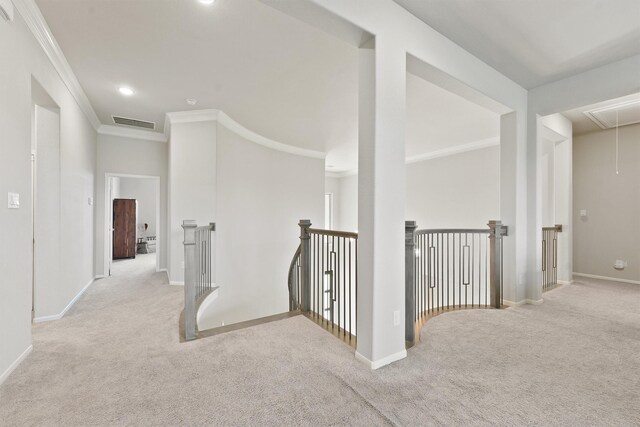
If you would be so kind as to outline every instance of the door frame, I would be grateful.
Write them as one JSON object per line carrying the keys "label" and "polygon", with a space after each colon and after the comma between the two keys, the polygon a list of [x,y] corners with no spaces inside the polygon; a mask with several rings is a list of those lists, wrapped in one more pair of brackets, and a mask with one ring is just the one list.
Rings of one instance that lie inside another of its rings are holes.
{"label": "door frame", "polygon": [[112,229],[113,225],[112,216],[111,187],[110,189],[111,178],[126,178],[149,179],[153,180],[155,184],[156,206],[156,272],[160,271],[160,256],[162,249],[162,229],[160,219],[160,197],[161,193],[160,188],[160,176],[150,175],[144,175],[117,173],[105,172],[104,211],[104,238],[105,246],[103,263],[105,276],[110,276],[112,259],[113,246],[112,241]]}

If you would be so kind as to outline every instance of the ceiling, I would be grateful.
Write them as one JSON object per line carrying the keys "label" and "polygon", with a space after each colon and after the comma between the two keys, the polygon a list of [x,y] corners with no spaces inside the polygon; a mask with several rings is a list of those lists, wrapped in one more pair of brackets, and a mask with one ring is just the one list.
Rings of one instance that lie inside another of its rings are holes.
{"label": "ceiling", "polygon": [[[102,123],[113,125],[112,115],[155,122],[157,131],[162,131],[166,112],[213,108],[222,110],[235,120],[253,131],[273,140],[303,148],[326,152],[329,171],[353,170],[357,165],[358,58],[356,48],[256,0],[218,0],[211,6],[204,6],[196,0],[133,0],[105,1],[68,0],[35,0]],[[407,80],[407,156],[414,156],[497,137],[499,133],[499,116],[409,73]],[[132,97],[124,97],[118,93],[119,86],[129,86],[136,91]],[[186,104],[186,98],[198,99],[196,106]]]}
{"label": "ceiling", "polygon": [[394,1],[442,34],[522,86],[528,89],[640,53],[640,0],[401,0]]}
{"label": "ceiling", "polygon": [[640,123],[640,93],[630,95],[581,107],[561,113],[573,123],[573,134],[577,135],[616,127],[616,123],[621,127],[627,125]]}

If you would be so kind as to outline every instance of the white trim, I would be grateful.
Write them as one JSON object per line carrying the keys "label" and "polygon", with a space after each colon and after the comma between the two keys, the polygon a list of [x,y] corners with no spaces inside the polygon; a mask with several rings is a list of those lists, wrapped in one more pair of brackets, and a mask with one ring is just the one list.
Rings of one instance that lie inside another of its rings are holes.
{"label": "white trim", "polygon": [[0,376],[0,386],[4,383],[15,369],[20,365],[33,350],[33,346],[31,343],[26,349]]}
{"label": "white trim", "polygon": [[94,277],[94,281],[97,280],[106,278],[106,276],[104,275],[97,275],[95,276]]}
{"label": "white trim", "polygon": [[591,274],[579,273],[574,272],[573,274],[574,276],[578,276],[596,279],[613,281],[632,284],[636,284],[640,285],[640,281],[638,281],[626,279],[615,278],[611,277],[594,275]]}
{"label": "white trim", "polygon": [[53,66],[87,118],[97,132],[100,127],[101,123],[90,102],[87,96],[70,66],[63,52],[55,39],[40,10],[34,0],[13,0],[14,5],[51,62]]}
{"label": "white trim", "polygon": [[524,299],[517,302],[515,302],[508,300],[503,300],[503,304],[508,307],[515,307],[529,304],[530,305],[539,305],[543,303],[543,299],[537,300],[528,299]]}
{"label": "white trim", "polygon": [[184,282],[182,281],[169,281],[169,284],[173,286],[184,286]]}
{"label": "white trim", "polygon": [[62,311],[62,312],[56,315],[37,317],[33,319],[33,323],[40,323],[54,320],[58,320],[62,318],[67,312],[73,306],[89,287],[89,286],[95,282],[95,279],[92,279],[88,284],[84,286]]}
{"label": "white trim", "polygon": [[483,140],[476,141],[469,143],[455,146],[413,156],[407,158],[405,163],[409,164],[427,160],[459,154],[466,152],[473,151],[490,147],[500,146],[500,138],[490,138]]}
{"label": "white trim", "polygon": [[370,367],[370,369],[375,370],[399,360],[406,358],[407,354],[406,348],[401,351],[382,358],[375,361],[371,361],[357,351],[355,353],[355,358],[359,361]]}
{"label": "white trim", "polygon": [[301,156],[325,160],[326,154],[323,152],[305,149],[275,141],[262,136],[248,129],[235,121],[222,111],[219,111],[218,118],[218,123],[224,126],[228,129],[248,140],[271,149],[288,153]]}
{"label": "white trim", "polygon": [[573,280],[567,281],[561,280],[557,280],[557,283],[561,285],[569,285],[573,283]]}
{"label": "white trim", "polygon": [[[450,156],[500,145],[500,138],[488,138],[490,139],[481,140],[456,146],[408,157],[405,159],[405,163],[409,164]],[[344,171],[325,171],[325,176],[331,178],[342,178],[359,174],[358,173],[358,168]]]}
{"label": "white trim", "polygon": [[167,142],[167,139],[164,133],[155,132],[142,129],[138,129],[122,127],[111,125],[106,125],[102,124],[97,131],[98,134],[122,137],[128,138],[161,142]]}
{"label": "white trim", "polygon": [[321,159],[325,159],[326,154],[323,152],[305,149],[275,141],[258,134],[250,130],[237,122],[221,110],[213,109],[207,109],[205,110],[197,110],[166,113],[166,117],[164,131],[166,139],[169,139],[170,129],[173,124],[182,123],[189,123],[205,121],[216,121],[231,131],[244,138],[259,145],[275,150],[301,156]]}

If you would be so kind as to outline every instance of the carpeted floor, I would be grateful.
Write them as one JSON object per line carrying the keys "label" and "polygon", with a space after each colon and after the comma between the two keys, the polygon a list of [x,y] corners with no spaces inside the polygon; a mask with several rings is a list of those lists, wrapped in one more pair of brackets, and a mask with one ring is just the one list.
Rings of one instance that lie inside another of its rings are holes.
{"label": "carpeted floor", "polygon": [[224,425],[364,425],[458,425],[623,426],[640,425],[640,286],[591,281],[564,286],[545,294],[545,304],[506,309],[452,312],[430,320],[423,330],[421,343],[410,350],[408,358],[374,372],[355,360],[351,349],[303,317],[299,316],[189,343],[179,344],[177,323],[182,303],[182,288],[167,285],[165,273],[154,273],[151,263],[141,269],[123,264],[116,269],[122,274],[96,282],[69,313],[59,321],[34,326],[34,351],[0,388],[0,426]]}

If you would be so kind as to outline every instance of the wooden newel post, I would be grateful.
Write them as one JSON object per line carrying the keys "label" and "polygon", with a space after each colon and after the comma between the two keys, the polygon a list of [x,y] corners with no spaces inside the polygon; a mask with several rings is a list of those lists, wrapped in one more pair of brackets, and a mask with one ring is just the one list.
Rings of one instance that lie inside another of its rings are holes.
{"label": "wooden newel post", "polygon": [[415,242],[415,231],[417,227],[416,221],[405,221],[405,339],[407,347],[413,346],[416,342],[415,331],[415,323],[416,319],[415,306],[415,265],[416,261]]}
{"label": "wooden newel post", "polygon": [[301,251],[300,255],[301,269],[301,311],[306,312],[310,311],[311,301],[311,271],[310,264],[311,258],[309,229],[312,225],[310,220],[301,219],[299,223],[300,229]]}
{"label": "wooden newel post", "polygon": [[185,305],[183,318],[184,322],[184,332],[186,341],[195,339],[197,334],[195,296],[195,284],[194,269],[196,260],[195,245],[195,232],[197,225],[194,220],[184,220],[182,227],[184,231],[184,238],[183,242],[184,248],[184,289]]}
{"label": "wooden newel post", "polygon": [[501,308],[502,302],[502,279],[502,237],[508,235],[508,227],[503,225],[500,220],[490,220],[488,224],[490,231],[489,237],[490,241],[490,303],[493,308]]}

